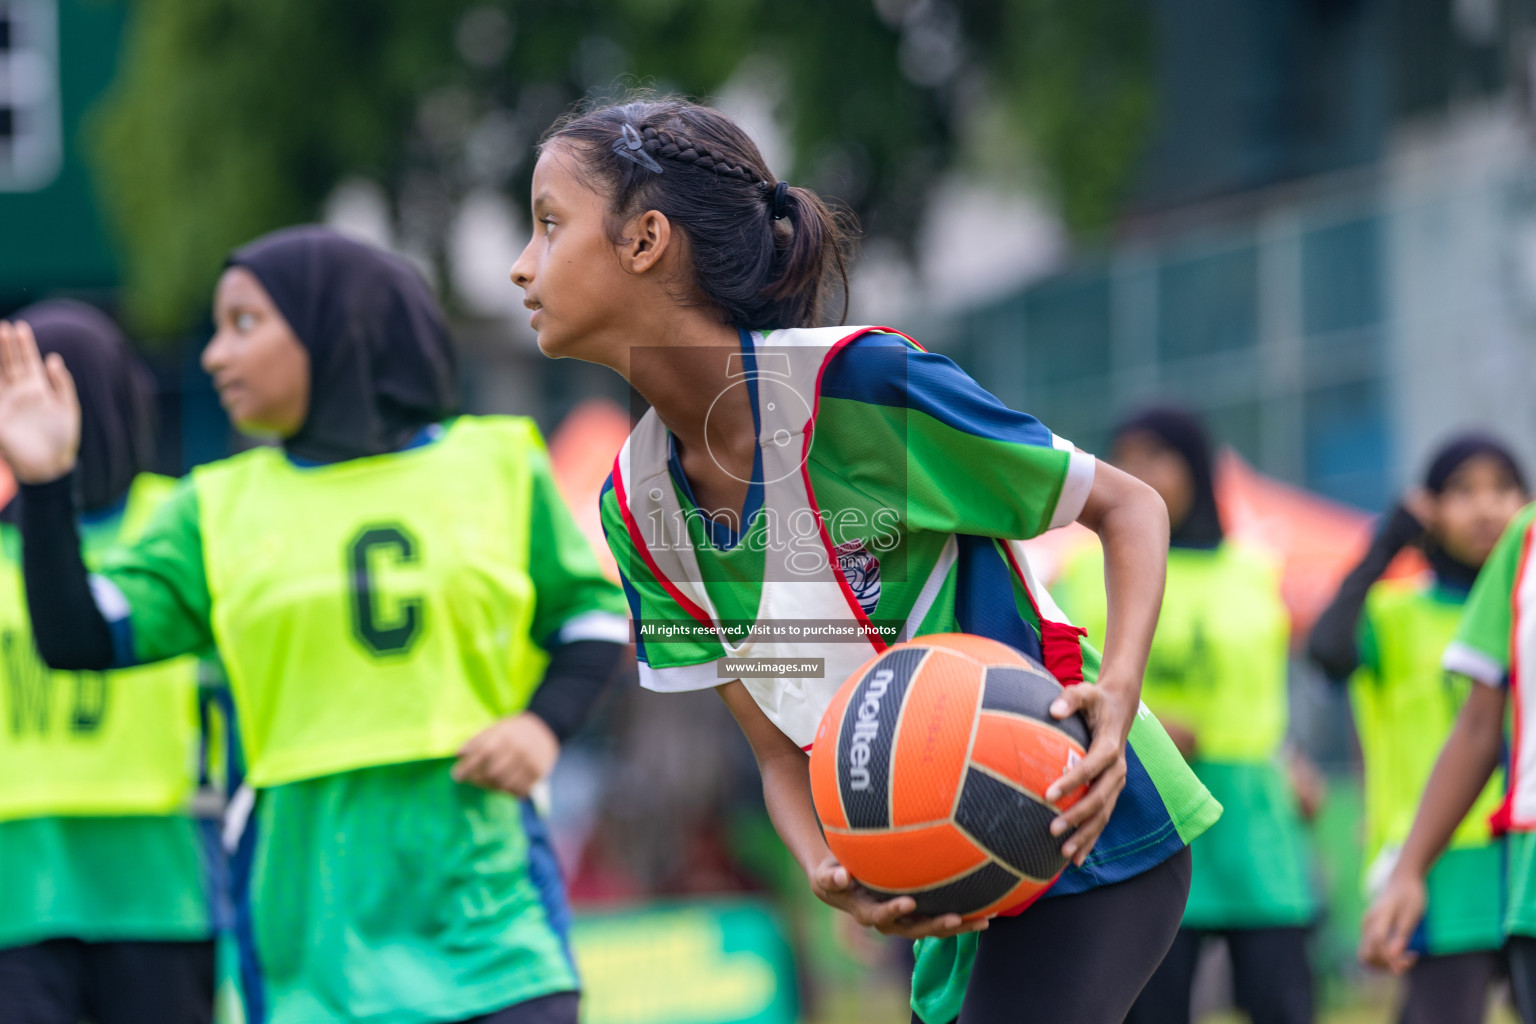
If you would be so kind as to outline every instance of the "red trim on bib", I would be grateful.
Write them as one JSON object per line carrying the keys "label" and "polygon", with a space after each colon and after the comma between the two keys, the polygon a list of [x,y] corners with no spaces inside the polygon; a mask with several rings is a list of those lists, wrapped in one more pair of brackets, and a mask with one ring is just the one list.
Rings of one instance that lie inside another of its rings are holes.
{"label": "red trim on bib", "polygon": [[620,464],[623,453],[623,448],[615,458],[613,472],[613,480],[617,500],[626,529],[636,549],[657,581],[683,610],[699,622],[714,629],[714,623],[710,615],[697,605],[674,584],[661,570],[652,557],[630,509]]}
{"label": "red trim on bib", "polygon": [[1041,612],[1021,567],[1018,563],[1010,546],[1004,542],[1001,546],[1013,571],[1019,580],[1039,623],[1043,661],[1045,668],[1064,686],[1084,683],[1083,657],[1080,640],[1088,634],[1086,628],[1046,619]]}
{"label": "red trim on bib", "polygon": [[831,346],[818,369],[813,396],[811,413],[802,430],[803,444],[800,468],[811,510],[816,516],[819,535],[829,560],[829,567],[852,613],[863,629],[865,637],[877,652],[884,652],[889,646],[875,631],[871,621],[863,609],[839,567],[834,544],[816,499],[809,471],[809,452],[812,441],[814,427],[819,411],[822,381],[827,367],[833,358],[849,343],[868,334],[878,332],[895,334],[916,345],[915,341],[900,332],[884,327],[868,327],[843,337]]}
{"label": "red trim on bib", "polygon": [[1064,687],[1084,683],[1084,673],[1081,640],[1087,636],[1087,629],[1075,625],[1041,619],[1041,636],[1043,660],[1046,668]]}

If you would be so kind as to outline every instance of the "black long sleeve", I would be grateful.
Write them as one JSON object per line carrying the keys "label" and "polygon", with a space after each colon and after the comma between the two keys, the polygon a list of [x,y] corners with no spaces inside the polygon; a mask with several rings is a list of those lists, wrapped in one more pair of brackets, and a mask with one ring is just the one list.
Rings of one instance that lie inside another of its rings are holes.
{"label": "black long sleeve", "polygon": [[74,478],[72,474],[44,485],[21,485],[18,496],[24,582],[34,637],[40,655],[51,668],[62,670],[105,670],[113,665],[114,653],[111,632],[91,592],[89,577],[81,555],[73,503]]}
{"label": "black long sleeve", "polygon": [[578,731],[603,693],[629,666],[628,645],[604,640],[578,640],[556,646],[550,652],[550,659],[544,678],[530,700],[527,710],[544,721],[562,744]]}
{"label": "black long sleeve", "polygon": [[1317,620],[1310,634],[1307,651],[1309,657],[1332,682],[1344,682],[1360,664],[1357,636],[1358,622],[1369,590],[1387,568],[1399,551],[1422,534],[1424,528],[1400,503],[1387,514],[1362,559],[1347,575],[1330,603]]}

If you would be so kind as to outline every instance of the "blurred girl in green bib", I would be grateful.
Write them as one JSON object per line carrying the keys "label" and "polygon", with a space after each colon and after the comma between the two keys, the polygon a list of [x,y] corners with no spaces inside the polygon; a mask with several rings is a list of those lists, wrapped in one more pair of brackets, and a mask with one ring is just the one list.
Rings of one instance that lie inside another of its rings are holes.
{"label": "blurred girl in green bib", "polygon": [[445,320],[420,275],[401,259],[322,228],[291,228],[233,252],[214,295],[216,333],[202,356],[226,410],[240,430],[282,440],[194,470],[137,540],[86,575],[70,509],[79,421],[70,375],[58,361],[41,362],[25,324],[0,331],[0,450],[21,482],[26,591],[44,657],[57,668],[92,669],[156,662],[216,643],[229,675],[255,807],[246,828],[255,830],[250,906],[255,950],[243,982],[252,1020],[278,1024],[575,1024],[578,981],[565,938],[567,907],[542,820],[527,797],[619,663],[627,636],[622,595],[605,577],[555,488],[544,444],[527,418],[456,416],[456,364]]}
{"label": "blurred girl in green bib", "polygon": [[[1441,667],[1473,584],[1499,537],[1526,499],[1524,478],[1509,449],[1485,435],[1467,435],[1448,442],[1432,457],[1422,483],[1386,514],[1367,552],[1314,627],[1308,653],[1333,681],[1348,681],[1365,770],[1365,886],[1375,896],[1395,869],[1434,763],[1472,687],[1471,680]],[[1406,948],[1416,957],[1407,974],[1400,1024],[1477,1024],[1484,1019],[1488,989],[1501,970],[1499,951],[1504,943],[1504,849],[1489,823],[1503,796],[1503,770],[1495,770],[1427,878],[1427,907]],[[1431,570],[1417,579],[1378,580],[1399,551],[1412,544],[1423,547]]]}
{"label": "blurred girl in green bib", "polygon": [[[1126,1019],[1129,1024],[1189,1024],[1192,983],[1200,950],[1208,939],[1224,938],[1233,964],[1235,999],[1256,1024],[1305,1024],[1312,1019],[1312,984],[1305,940],[1317,911],[1300,808],[1282,761],[1287,724],[1288,612],[1281,599],[1279,562],[1225,538],[1216,504],[1211,453],[1202,424],[1185,411],[1154,408],[1121,423],[1114,436],[1113,463],[1154,487],[1167,505],[1172,526],[1167,585],[1145,677],[1143,699],[1181,749],[1199,779],[1226,809],[1221,819],[1191,845],[1194,862],[1190,895],[1177,939]],[[1101,557],[1096,547],[1069,566],[1055,593],[1070,616],[1096,636],[1107,620]]]}
{"label": "blurred girl in green bib", "polygon": [[[38,657],[27,612],[13,502],[0,533],[4,582],[0,589],[0,1019],[37,1024],[75,1024],[84,1017],[102,1024],[205,1024],[213,1007],[213,958],[207,874],[195,822],[189,817],[199,749],[197,662],[190,656],[112,673],[52,673]],[[82,421],[78,472],[73,476],[84,555],[93,564],[114,544],[135,540],[176,486],[175,481],[146,472],[153,458],[153,397],[150,380],[116,325],[98,310],[75,302],[50,301],[20,311],[34,327],[39,350],[68,366],[78,382]]]}

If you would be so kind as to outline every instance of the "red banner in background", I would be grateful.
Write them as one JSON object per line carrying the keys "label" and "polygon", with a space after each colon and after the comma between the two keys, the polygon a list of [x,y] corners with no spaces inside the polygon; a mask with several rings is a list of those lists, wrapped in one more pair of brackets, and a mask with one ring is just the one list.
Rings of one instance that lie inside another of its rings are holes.
{"label": "red banner in background", "polygon": [[[1223,523],[1231,538],[1275,552],[1284,562],[1282,589],[1297,638],[1304,637],[1343,577],[1366,549],[1374,524],[1374,516],[1259,473],[1228,448],[1218,455],[1215,482]],[[616,577],[615,565],[602,535],[598,507],[603,484],[631,426],[625,410],[611,401],[596,399],[580,403],[554,431],[549,446],[556,482],[607,571]],[[1026,544],[1035,574],[1049,586],[1066,560],[1082,545],[1095,542],[1091,532],[1075,524],[1030,541]],[[1387,576],[1411,575],[1427,568],[1421,556],[1410,550],[1394,562]]]}

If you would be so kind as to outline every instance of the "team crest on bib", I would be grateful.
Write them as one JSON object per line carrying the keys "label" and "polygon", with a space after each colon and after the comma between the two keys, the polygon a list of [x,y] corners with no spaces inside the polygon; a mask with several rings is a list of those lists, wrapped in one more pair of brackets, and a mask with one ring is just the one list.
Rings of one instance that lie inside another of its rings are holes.
{"label": "team crest on bib", "polygon": [[865,615],[873,614],[880,596],[880,566],[878,558],[866,548],[862,540],[854,539],[837,545],[834,550],[841,573],[858,601]]}

